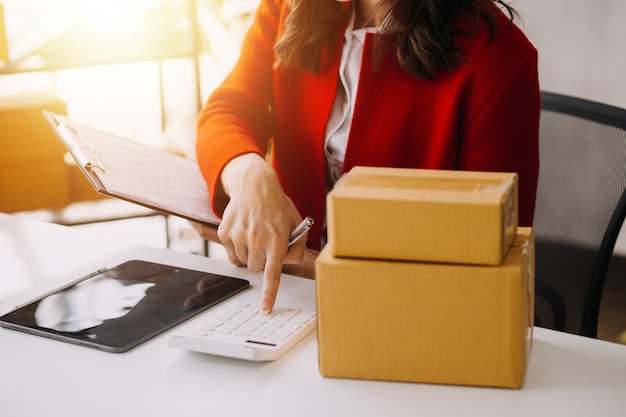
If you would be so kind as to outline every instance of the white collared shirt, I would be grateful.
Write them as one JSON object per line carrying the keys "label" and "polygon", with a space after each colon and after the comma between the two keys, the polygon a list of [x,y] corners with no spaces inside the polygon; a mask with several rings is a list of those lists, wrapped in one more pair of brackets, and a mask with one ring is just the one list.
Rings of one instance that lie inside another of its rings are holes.
{"label": "white collared shirt", "polygon": [[350,129],[359,80],[365,37],[367,33],[376,33],[380,27],[368,27],[354,30],[355,15],[353,11],[350,23],[345,31],[339,70],[339,81],[335,99],[326,129],[324,146],[327,168],[328,191],[341,175]]}

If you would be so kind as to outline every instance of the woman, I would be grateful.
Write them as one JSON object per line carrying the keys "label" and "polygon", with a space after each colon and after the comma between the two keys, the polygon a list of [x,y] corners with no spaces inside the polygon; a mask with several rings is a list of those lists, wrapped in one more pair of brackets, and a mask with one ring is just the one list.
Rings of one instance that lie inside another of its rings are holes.
{"label": "woman", "polygon": [[[310,266],[323,242],[326,194],[340,175],[355,165],[514,172],[519,174],[520,225],[532,226],[538,169],[539,86],[537,72],[537,51],[513,23],[514,10],[499,0],[354,0],[345,4],[332,0],[262,0],[236,66],[209,99],[198,119],[197,160],[209,187],[213,209],[224,217],[217,232],[196,226],[202,237],[223,243],[231,263],[246,265],[252,272],[264,271],[264,287],[260,310],[267,313],[273,308],[283,264],[301,264]],[[306,251],[304,239],[288,248],[288,235],[304,216],[312,216],[317,224],[309,231]]]}

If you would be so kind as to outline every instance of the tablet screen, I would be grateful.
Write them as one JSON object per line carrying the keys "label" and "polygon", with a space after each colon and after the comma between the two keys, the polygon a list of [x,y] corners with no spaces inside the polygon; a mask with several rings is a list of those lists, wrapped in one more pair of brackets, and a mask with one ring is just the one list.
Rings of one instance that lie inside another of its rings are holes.
{"label": "tablet screen", "polygon": [[0,317],[0,325],[5,327],[112,352],[124,352],[136,346],[234,295],[247,288],[250,284],[247,280],[138,260],[132,260],[109,269],[102,269],[80,280]]}

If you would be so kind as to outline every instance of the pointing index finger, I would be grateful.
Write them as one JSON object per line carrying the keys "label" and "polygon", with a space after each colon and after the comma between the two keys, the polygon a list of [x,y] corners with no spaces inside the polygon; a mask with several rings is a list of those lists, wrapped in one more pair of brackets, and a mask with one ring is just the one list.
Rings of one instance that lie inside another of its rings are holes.
{"label": "pointing index finger", "polygon": [[260,305],[260,309],[261,314],[268,315],[274,306],[280,282],[282,269],[282,257],[273,253],[266,257],[265,267],[263,277],[263,285],[262,296]]}

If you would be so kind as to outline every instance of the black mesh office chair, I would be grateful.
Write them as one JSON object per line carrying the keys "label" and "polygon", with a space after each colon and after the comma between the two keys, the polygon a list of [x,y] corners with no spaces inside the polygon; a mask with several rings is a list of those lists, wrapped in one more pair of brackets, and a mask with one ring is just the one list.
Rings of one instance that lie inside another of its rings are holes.
{"label": "black mesh office chair", "polygon": [[542,103],[540,133],[540,173],[534,223],[536,238],[536,296],[535,325],[596,338],[600,305],[606,272],[626,211],[626,110],[590,101],[542,91]]}

